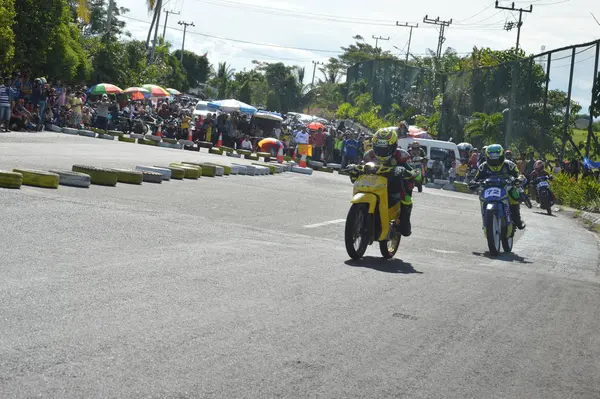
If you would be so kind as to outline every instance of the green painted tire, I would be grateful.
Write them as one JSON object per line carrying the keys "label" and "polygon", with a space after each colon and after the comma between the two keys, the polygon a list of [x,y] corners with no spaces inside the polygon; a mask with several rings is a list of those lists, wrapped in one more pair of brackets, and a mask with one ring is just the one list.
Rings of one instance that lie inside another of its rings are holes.
{"label": "green painted tire", "polygon": [[166,167],[162,166],[156,166],[156,165],[153,167],[161,168],[165,168],[170,170],[171,172],[171,179],[181,180],[184,179],[185,175],[185,171],[183,168],[171,166]]}
{"label": "green painted tire", "polygon": [[248,154],[244,154],[244,159],[252,160],[257,161],[259,160],[259,157],[255,155]]}
{"label": "green painted tire", "polygon": [[91,182],[92,184],[108,186],[116,186],[118,179],[118,172],[112,169],[100,168],[92,166],[82,165],[73,165],[72,170],[74,172],[78,172],[86,174],[90,176]]}
{"label": "green painted tire", "polygon": [[129,137],[125,136],[120,136],[119,135],[118,140],[122,142],[135,143],[137,139]]}
{"label": "green painted tire", "polygon": [[330,173],[333,173],[334,170],[330,168],[325,167],[322,167],[318,168],[314,168],[315,171]]}
{"label": "green painted tire", "polygon": [[252,153],[252,152],[248,150],[238,149],[237,148],[236,152],[241,155],[251,155]]}
{"label": "green painted tire", "polygon": [[230,153],[234,152],[234,149],[229,147],[222,146],[221,148],[220,146],[220,150],[223,152]]}
{"label": "green painted tire", "polygon": [[23,176],[21,173],[8,171],[0,171],[0,187],[5,188],[15,189],[19,189],[23,183]]}
{"label": "green painted tire", "polygon": [[163,138],[162,141],[166,143],[175,144],[179,143],[177,139],[169,138]]}
{"label": "green painted tire", "polygon": [[270,153],[263,152],[259,152],[258,151],[257,156],[260,157],[267,159],[273,158],[272,154]]}
{"label": "green painted tire", "polygon": [[113,130],[109,130],[106,134],[117,137],[121,137],[124,136],[124,133],[120,131]]}
{"label": "green painted tire", "polygon": [[209,149],[209,153],[218,155],[222,155],[223,153],[224,152],[220,149],[218,148],[214,148],[214,147]]}
{"label": "green painted tire", "polygon": [[22,184],[25,185],[46,188],[52,188],[56,189],[59,185],[59,175],[55,173],[32,169],[13,169],[13,172],[22,174]]}
{"label": "green painted tire", "polygon": [[184,178],[189,179],[198,179],[203,176],[202,175],[202,169],[198,167],[190,165],[179,164],[177,163],[173,163],[168,166],[170,167],[174,167],[183,169],[185,174],[184,173]]}
{"label": "green painted tire", "polygon": [[210,149],[214,146],[213,145],[211,142],[199,141],[197,144],[199,148],[205,148]]}
{"label": "green painted tire", "polygon": [[118,177],[117,179],[119,183],[133,184],[137,185],[142,184],[143,180],[143,176],[142,172],[137,171],[133,170],[121,169],[113,169],[118,172]]}
{"label": "green painted tire", "polygon": [[223,168],[223,174],[227,176],[229,176],[231,173],[231,166],[215,163],[209,162],[208,161],[207,165],[211,165],[216,166]]}

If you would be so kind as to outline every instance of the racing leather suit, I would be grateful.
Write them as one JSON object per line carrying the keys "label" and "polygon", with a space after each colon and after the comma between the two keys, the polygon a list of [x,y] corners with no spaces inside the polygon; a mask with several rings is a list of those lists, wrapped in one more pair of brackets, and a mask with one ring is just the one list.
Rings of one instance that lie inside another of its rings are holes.
{"label": "racing leather suit", "polygon": [[[407,237],[411,235],[411,225],[410,218],[413,204],[412,193],[415,181],[421,179],[420,175],[407,162],[403,160],[402,149],[397,149],[390,158],[384,165],[404,168],[403,174],[399,175],[395,173],[388,177],[388,206],[391,207],[400,201],[401,209],[400,219],[396,225],[403,236]],[[363,155],[363,163],[372,162],[379,165],[380,163],[373,150],[369,150]]]}
{"label": "racing leather suit", "polygon": [[[487,162],[482,163],[478,168],[477,172],[473,180],[475,183],[491,177],[509,176],[518,179],[520,175],[518,168],[512,161],[506,160],[498,172],[491,169]],[[509,190],[509,199],[511,215],[516,226],[521,230],[525,229],[525,224],[521,218],[520,209],[520,203],[517,199],[521,196],[516,188],[512,187]]]}

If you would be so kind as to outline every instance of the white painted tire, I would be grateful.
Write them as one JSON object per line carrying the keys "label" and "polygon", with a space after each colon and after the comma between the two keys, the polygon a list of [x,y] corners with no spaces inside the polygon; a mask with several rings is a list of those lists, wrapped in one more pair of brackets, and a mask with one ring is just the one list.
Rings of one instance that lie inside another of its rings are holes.
{"label": "white painted tire", "polygon": [[238,167],[238,174],[241,175],[247,175],[247,165],[233,164],[232,163],[232,168],[234,165],[237,169]]}
{"label": "white painted tire", "polygon": [[167,148],[172,148],[171,145],[171,143],[162,142],[158,142],[158,146],[160,147]]}
{"label": "white painted tire", "polygon": [[183,149],[184,146],[178,143],[170,143],[170,148],[175,149],[179,149],[179,150]]}
{"label": "white painted tire", "polygon": [[243,166],[245,170],[245,174],[249,176],[255,176],[259,174],[258,170],[253,166],[251,165],[241,165],[239,166]]}
{"label": "white painted tire", "polygon": [[204,165],[208,165],[216,167],[215,168],[215,176],[224,176],[224,168],[220,166],[208,163]]}
{"label": "white painted tire", "polygon": [[78,133],[78,135],[86,137],[96,137],[96,133],[92,131],[86,130],[79,130]]}
{"label": "white painted tire", "polygon": [[61,133],[62,133],[62,128],[58,126],[51,124],[50,126],[50,130],[54,132]]}
{"label": "white painted tire", "polygon": [[442,186],[443,186],[450,183],[449,180],[440,179],[436,179],[435,178],[434,183],[439,185]]}
{"label": "white painted tire", "polygon": [[128,135],[132,138],[137,139],[144,139],[144,135],[142,134],[131,133]]}
{"label": "white painted tire", "polygon": [[442,189],[446,191],[457,191],[456,186],[455,188],[454,184],[449,183],[443,186],[442,185]]}
{"label": "white painted tire", "polygon": [[157,142],[161,142],[163,137],[154,135],[147,134],[146,136],[145,134],[145,139],[150,140],[156,141]]}
{"label": "white painted tire", "polygon": [[327,163],[327,167],[333,169],[337,170],[341,169],[341,164],[331,163]]}
{"label": "white painted tire", "polygon": [[78,135],[78,130],[76,129],[65,127],[63,128],[62,129],[62,133],[72,135]]}
{"label": "white painted tire", "polygon": [[49,172],[53,173],[58,174],[59,178],[59,184],[66,186],[86,188],[90,187],[91,183],[91,179],[89,175],[83,173],[68,171],[70,170],[52,170]]}
{"label": "white painted tire", "polygon": [[435,189],[441,189],[442,186],[441,185],[429,182],[430,183],[426,183],[425,186],[426,188]]}
{"label": "white painted tire", "polygon": [[308,162],[309,166],[320,168],[323,167],[323,162],[320,162],[311,160],[311,161]]}
{"label": "white painted tire", "polygon": [[230,170],[230,175],[238,175],[239,173],[240,168],[238,166],[234,165],[230,165],[231,171]]}
{"label": "white painted tire", "polygon": [[115,138],[116,137],[111,135],[105,134],[100,134],[99,133],[98,138],[108,140],[114,140]]}
{"label": "white painted tire", "polygon": [[257,174],[262,175],[269,175],[270,173],[270,169],[266,167],[255,165],[254,167],[256,168],[258,172]]}
{"label": "white painted tire", "polygon": [[186,146],[194,146],[194,142],[189,140],[180,140],[177,142],[181,145]]}
{"label": "white painted tire", "polygon": [[143,172],[151,172],[160,173],[162,176],[162,180],[167,181],[171,179],[171,170],[166,168],[162,168],[156,167],[151,166],[137,165],[136,170]]}
{"label": "white painted tire", "polygon": [[227,156],[230,157],[237,158],[241,158],[241,155],[236,153],[227,153]]}
{"label": "white painted tire", "polygon": [[313,171],[313,169],[300,167],[298,166],[293,166],[291,171],[295,173],[305,174],[306,175],[312,175]]}

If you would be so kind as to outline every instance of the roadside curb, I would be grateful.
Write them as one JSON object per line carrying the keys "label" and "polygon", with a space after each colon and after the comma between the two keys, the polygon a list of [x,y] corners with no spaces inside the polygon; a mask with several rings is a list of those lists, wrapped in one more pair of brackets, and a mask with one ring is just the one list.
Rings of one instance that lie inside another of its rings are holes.
{"label": "roadside curb", "polygon": [[562,206],[558,206],[559,212],[563,213],[568,216],[574,219],[578,219],[588,230],[598,233],[600,233],[600,214],[596,214],[576,209],[560,205]]}

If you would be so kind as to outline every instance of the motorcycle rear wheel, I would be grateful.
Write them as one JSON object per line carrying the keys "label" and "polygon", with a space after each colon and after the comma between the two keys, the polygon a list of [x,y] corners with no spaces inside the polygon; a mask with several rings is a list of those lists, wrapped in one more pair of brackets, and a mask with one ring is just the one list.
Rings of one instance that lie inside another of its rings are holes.
{"label": "motorcycle rear wheel", "polygon": [[381,254],[384,259],[392,259],[396,254],[399,248],[400,243],[401,239],[401,235],[394,233],[391,240],[383,241],[379,242],[380,250]]}
{"label": "motorcycle rear wheel", "polygon": [[494,213],[488,212],[486,215],[486,235],[488,246],[489,251],[492,256],[497,256],[500,251],[502,230],[498,219]]}
{"label": "motorcycle rear wheel", "polygon": [[367,223],[369,219],[368,208],[366,204],[353,204],[350,209],[347,216],[345,228],[345,244],[348,255],[354,260],[358,260],[362,258],[369,244],[368,229]]}

